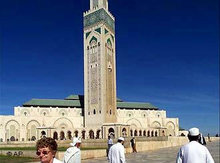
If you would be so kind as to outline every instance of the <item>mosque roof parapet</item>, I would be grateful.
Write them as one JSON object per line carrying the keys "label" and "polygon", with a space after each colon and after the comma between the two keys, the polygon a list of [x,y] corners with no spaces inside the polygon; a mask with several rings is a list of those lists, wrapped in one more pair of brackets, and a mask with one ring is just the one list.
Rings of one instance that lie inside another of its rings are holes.
{"label": "mosque roof parapet", "polygon": [[93,8],[92,10],[90,10],[83,12],[83,16],[86,16],[100,9],[104,9],[114,21],[115,19],[115,17],[107,10],[104,8],[97,7]]}

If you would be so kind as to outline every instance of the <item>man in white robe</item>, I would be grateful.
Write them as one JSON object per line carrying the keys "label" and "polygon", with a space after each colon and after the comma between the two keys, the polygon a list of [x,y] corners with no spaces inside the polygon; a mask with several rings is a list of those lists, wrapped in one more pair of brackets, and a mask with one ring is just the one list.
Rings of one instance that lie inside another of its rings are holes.
{"label": "man in white robe", "polygon": [[108,157],[109,163],[125,163],[125,150],[123,145],[124,143],[124,139],[123,137],[119,137],[118,140],[118,142],[112,146],[111,146],[110,150],[108,154]]}
{"label": "man in white robe", "polygon": [[191,128],[189,131],[188,135],[189,143],[181,147],[179,151],[177,156],[176,163],[214,163],[214,161],[212,157],[207,148],[203,145],[202,145],[198,142],[200,137],[199,129],[197,128]]}
{"label": "man in white robe", "polygon": [[71,143],[69,144],[73,147],[69,147],[64,154],[64,163],[81,163],[81,153],[80,149],[81,141],[77,138],[74,137],[73,139],[73,143]]}

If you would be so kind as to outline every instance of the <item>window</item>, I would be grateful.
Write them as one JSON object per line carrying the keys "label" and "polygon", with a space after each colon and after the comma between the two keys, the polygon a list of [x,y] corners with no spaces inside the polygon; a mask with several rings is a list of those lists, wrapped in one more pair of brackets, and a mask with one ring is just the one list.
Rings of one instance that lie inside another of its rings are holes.
{"label": "window", "polygon": [[94,108],[93,113],[94,114],[96,114],[96,110]]}

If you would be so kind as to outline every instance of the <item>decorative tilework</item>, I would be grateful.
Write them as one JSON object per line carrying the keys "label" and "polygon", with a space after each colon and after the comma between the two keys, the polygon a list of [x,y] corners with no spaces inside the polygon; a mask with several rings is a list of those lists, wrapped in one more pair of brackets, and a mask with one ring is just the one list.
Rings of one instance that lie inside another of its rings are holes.
{"label": "decorative tilework", "polygon": [[90,34],[92,32],[87,32],[86,35],[86,40],[87,38]]}
{"label": "decorative tilework", "polygon": [[111,33],[112,40],[114,41],[114,37]]}
{"label": "decorative tilework", "polygon": [[114,21],[109,15],[103,8],[100,9],[90,14],[85,16],[84,19],[84,28],[98,23],[103,21],[105,23],[107,23],[105,24],[114,31],[115,31],[115,25]]}
{"label": "decorative tilework", "polygon": [[97,42],[97,38],[93,36],[90,41],[90,44],[93,40]]}
{"label": "decorative tilework", "polygon": [[101,34],[101,28],[97,28],[96,30],[95,28],[95,31]]}
{"label": "decorative tilework", "polygon": [[107,39],[107,43],[111,45],[112,46],[111,40],[109,39]]}
{"label": "decorative tilework", "polygon": [[106,30],[105,28],[105,34],[109,33],[108,32],[107,28]]}

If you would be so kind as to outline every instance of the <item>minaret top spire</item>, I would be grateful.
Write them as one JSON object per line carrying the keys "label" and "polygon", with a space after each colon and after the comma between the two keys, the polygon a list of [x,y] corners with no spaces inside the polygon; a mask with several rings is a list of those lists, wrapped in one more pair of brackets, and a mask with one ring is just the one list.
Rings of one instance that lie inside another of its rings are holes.
{"label": "minaret top spire", "polygon": [[90,10],[94,10],[96,8],[106,8],[104,9],[108,10],[108,0],[90,0]]}

